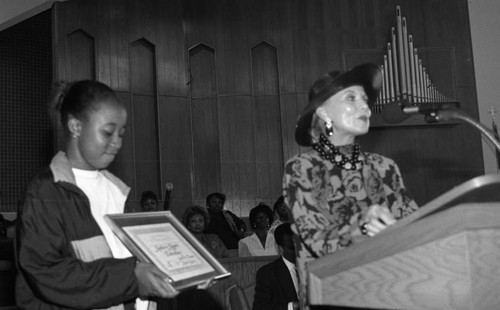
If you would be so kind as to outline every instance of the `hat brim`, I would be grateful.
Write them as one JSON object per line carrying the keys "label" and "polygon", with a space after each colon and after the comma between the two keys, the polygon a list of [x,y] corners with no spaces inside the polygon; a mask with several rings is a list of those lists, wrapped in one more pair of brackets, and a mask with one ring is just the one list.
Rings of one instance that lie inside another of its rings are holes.
{"label": "hat brim", "polygon": [[298,144],[302,146],[312,146],[311,126],[313,115],[318,107],[326,100],[340,91],[350,86],[359,85],[363,87],[368,98],[368,103],[370,108],[377,99],[382,84],[381,73],[379,66],[372,64],[361,64],[339,75],[326,85],[311,98],[309,98],[309,102],[297,119],[295,134],[295,139]]}

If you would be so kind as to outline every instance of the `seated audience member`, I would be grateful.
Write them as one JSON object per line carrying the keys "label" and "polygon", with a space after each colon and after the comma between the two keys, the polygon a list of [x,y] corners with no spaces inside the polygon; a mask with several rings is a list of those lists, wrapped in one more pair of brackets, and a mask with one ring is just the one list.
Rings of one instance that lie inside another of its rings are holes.
{"label": "seated audience member", "polygon": [[289,211],[285,203],[284,202],[284,197],[280,195],[274,204],[273,209],[273,221],[269,229],[269,233],[273,234],[276,228],[282,224],[285,223],[290,222],[289,217]]}
{"label": "seated audience member", "polygon": [[[14,248],[12,235],[11,237],[8,232],[8,228],[15,225],[15,220],[11,221],[4,218],[4,217],[0,212],[0,270],[2,269],[1,264],[2,266],[2,261],[6,261],[10,262],[8,266],[12,266],[14,262]],[[1,282],[0,285],[1,287]]]}
{"label": "seated audience member", "polygon": [[244,221],[239,218],[229,210],[223,210],[226,198],[224,194],[220,193],[212,193],[207,196],[206,202],[207,208],[210,215],[210,222],[206,228],[206,232],[216,234],[223,242],[227,249],[238,249],[238,241],[245,235],[246,227]]}
{"label": "seated audience member", "polygon": [[210,219],[208,213],[204,208],[195,205],[188,208],[184,211],[182,222],[195,237],[209,250],[214,257],[219,258],[226,257],[226,247],[218,236],[214,234],[208,234],[204,233],[205,226],[209,223]]}
{"label": "seated audience member", "polygon": [[6,220],[2,214],[0,214],[0,238],[7,238],[8,236],[7,231],[8,227],[13,226],[15,223],[15,219],[14,221]]}
{"label": "seated audience member", "polygon": [[[209,216],[206,210],[200,206],[194,205],[186,209],[183,214],[182,221],[189,231],[209,250],[211,254],[217,258],[226,257],[226,248],[218,236],[214,234],[208,234],[203,232],[206,225],[210,220]],[[178,295],[175,302],[178,309],[203,310],[223,310],[224,308],[207,290],[194,288],[183,291]]]}
{"label": "seated audience member", "polygon": [[158,205],[158,201],[157,196],[154,192],[150,191],[143,191],[141,197],[141,212],[159,211]]}
{"label": "seated audience member", "polygon": [[295,250],[292,231],[289,223],[284,223],[276,228],[274,235],[281,257],[274,261],[268,264],[263,266],[257,271],[256,278],[255,294],[252,309],[255,310],[288,310],[299,309],[298,296],[298,284],[297,273],[295,267]]}
{"label": "seated audience member", "polygon": [[259,205],[250,210],[249,220],[254,232],[254,233],[240,240],[238,244],[238,253],[239,257],[252,256],[256,256],[277,255],[277,251],[273,234],[268,234],[268,230],[273,218],[273,214],[271,208],[264,203],[260,203]]}

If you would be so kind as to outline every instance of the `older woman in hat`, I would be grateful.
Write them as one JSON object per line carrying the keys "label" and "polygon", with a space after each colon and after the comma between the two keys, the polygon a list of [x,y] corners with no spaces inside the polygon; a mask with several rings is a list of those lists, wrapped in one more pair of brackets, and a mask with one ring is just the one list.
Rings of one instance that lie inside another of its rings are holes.
{"label": "older woman in hat", "polygon": [[[315,82],[309,92],[309,102],[299,117],[296,125],[295,138],[299,145],[313,147],[310,151],[294,156],[285,164],[284,187],[285,200],[292,213],[297,241],[297,263],[301,280],[306,279],[305,266],[307,262],[351,245],[360,236],[372,237],[396,222],[400,218],[417,209],[416,203],[408,196],[398,167],[394,161],[378,154],[363,152],[356,142],[356,137],[368,133],[371,113],[370,106],[376,101],[381,85],[381,73],[378,66],[371,64],[363,64],[343,73],[337,71],[328,73]],[[306,283],[302,280],[300,292],[302,308],[306,308]]]}

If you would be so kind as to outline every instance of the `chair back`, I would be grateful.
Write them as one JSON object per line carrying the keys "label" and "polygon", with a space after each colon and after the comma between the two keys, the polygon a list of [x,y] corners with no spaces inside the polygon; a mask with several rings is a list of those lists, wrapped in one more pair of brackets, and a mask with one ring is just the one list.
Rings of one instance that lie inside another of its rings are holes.
{"label": "chair back", "polygon": [[251,294],[251,299],[253,302],[253,293],[255,285],[253,284],[246,287],[245,289],[236,284],[231,285],[226,291],[226,306],[228,310],[251,310],[251,302],[249,301],[248,294]]}

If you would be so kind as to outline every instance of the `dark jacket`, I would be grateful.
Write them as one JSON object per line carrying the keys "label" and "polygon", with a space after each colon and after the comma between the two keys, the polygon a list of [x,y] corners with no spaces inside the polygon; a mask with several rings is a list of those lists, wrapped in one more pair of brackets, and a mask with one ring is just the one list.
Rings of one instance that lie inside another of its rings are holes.
{"label": "dark jacket", "polygon": [[[235,230],[241,230],[244,224],[244,222],[233,213],[228,210],[224,210],[221,212],[216,214],[210,213],[210,221],[208,225],[205,230],[206,233],[214,234],[218,235],[224,244],[227,249],[238,249],[238,243],[241,238]],[[234,223],[235,228],[228,222],[227,217],[230,217]]]}
{"label": "dark jacket", "polygon": [[[36,176],[28,186],[23,202],[18,211],[16,248],[19,272],[16,283],[16,299],[18,306],[24,309],[81,309],[104,308],[127,302],[133,302],[138,294],[138,286],[134,272],[136,261],[134,257],[123,259],[114,259],[102,232],[92,215],[88,198],[77,186],[70,164],[63,152],[59,152],[53,159],[49,169]],[[129,188],[121,181],[110,173],[102,170],[104,175],[120,188],[123,194],[128,196]]]}
{"label": "dark jacket", "polygon": [[287,310],[288,304],[289,302],[298,301],[297,294],[289,271],[281,256],[280,258],[268,264],[263,266],[258,271],[257,270],[255,292],[252,310]]}

